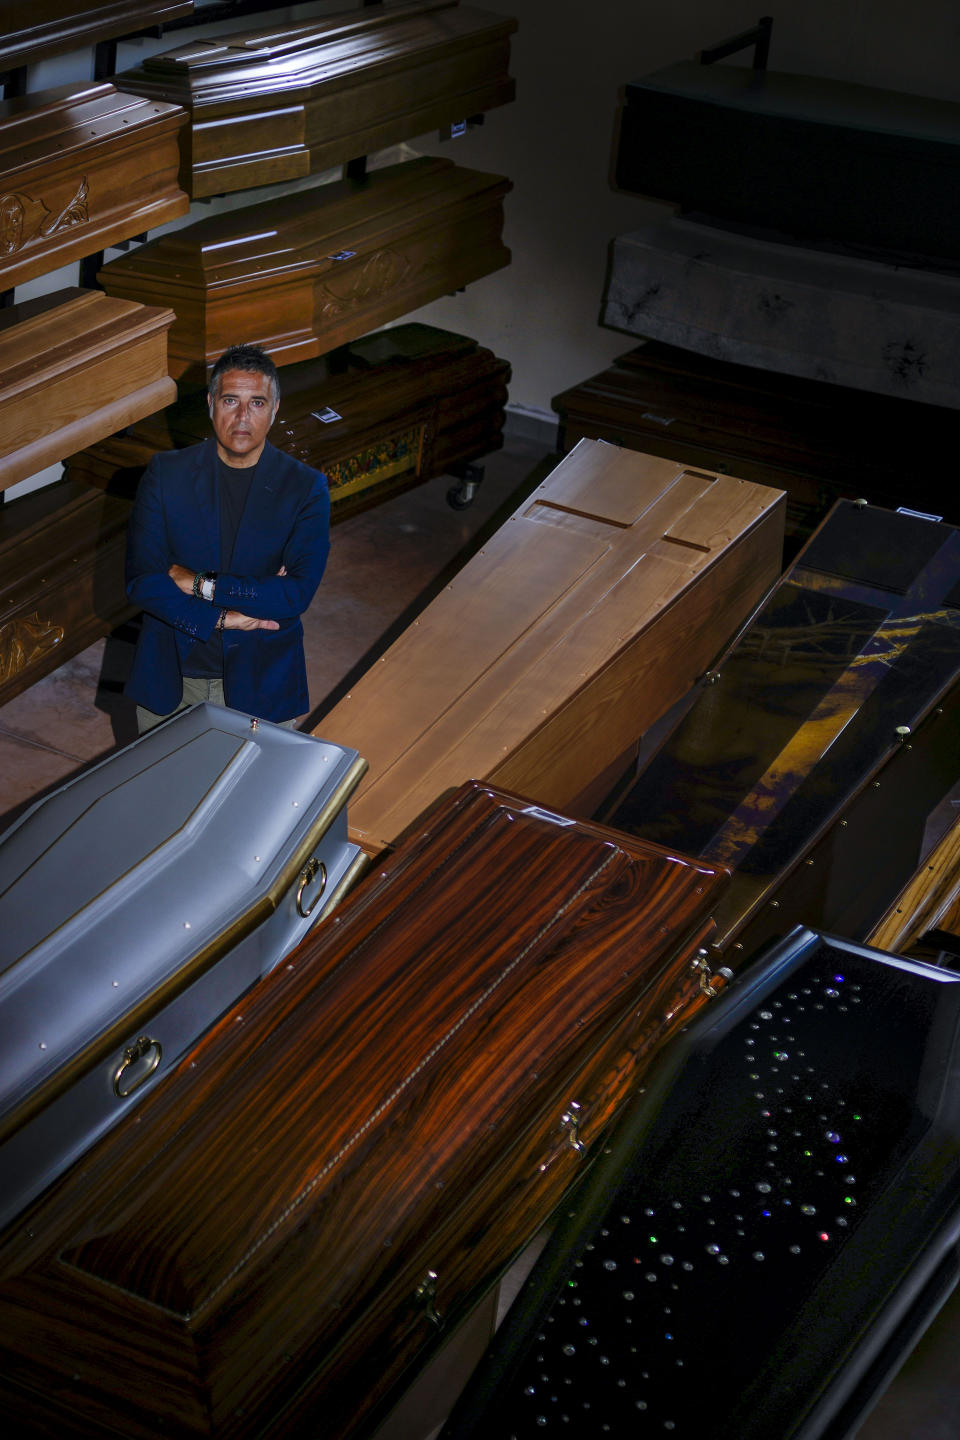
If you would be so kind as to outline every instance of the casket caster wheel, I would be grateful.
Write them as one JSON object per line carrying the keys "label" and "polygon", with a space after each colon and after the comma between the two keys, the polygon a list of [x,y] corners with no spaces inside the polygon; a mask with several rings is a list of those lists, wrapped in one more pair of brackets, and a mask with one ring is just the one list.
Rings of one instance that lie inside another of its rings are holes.
{"label": "casket caster wheel", "polygon": [[450,507],[456,510],[463,510],[469,507],[473,502],[484,473],[484,468],[478,465],[468,464],[450,471],[459,477],[457,484],[448,489],[446,498]]}

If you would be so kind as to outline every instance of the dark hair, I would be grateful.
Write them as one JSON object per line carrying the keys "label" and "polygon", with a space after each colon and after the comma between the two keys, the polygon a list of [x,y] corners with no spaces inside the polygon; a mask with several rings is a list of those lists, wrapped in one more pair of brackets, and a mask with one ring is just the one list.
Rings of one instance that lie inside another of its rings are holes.
{"label": "dark hair", "polygon": [[218,394],[222,375],[232,369],[252,373],[263,374],[271,384],[274,403],[280,400],[280,385],[277,367],[267,353],[259,346],[252,344],[243,344],[229,347],[219,358],[213,368],[208,383],[208,396],[214,401]]}

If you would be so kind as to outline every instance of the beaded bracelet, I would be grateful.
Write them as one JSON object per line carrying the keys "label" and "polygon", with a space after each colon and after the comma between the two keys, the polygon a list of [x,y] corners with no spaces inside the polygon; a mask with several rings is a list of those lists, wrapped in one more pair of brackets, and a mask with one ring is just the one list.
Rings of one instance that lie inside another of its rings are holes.
{"label": "beaded bracelet", "polygon": [[225,621],[227,612],[226,609],[221,609],[217,621],[215,629],[218,631],[223,631],[225,626]]}
{"label": "beaded bracelet", "polygon": [[201,589],[204,576],[202,572],[198,572],[194,574],[193,585],[193,595],[197,598],[201,598]]}

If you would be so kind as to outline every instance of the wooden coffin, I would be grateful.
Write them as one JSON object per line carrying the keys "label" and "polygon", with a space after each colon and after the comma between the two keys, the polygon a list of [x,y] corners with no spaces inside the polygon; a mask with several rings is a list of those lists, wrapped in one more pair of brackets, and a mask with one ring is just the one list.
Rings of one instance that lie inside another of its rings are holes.
{"label": "wooden coffin", "polygon": [[247,342],[262,344],[281,366],[327,352],[398,316],[507,264],[511,255],[501,241],[503,197],[511,187],[504,178],[463,169],[448,161],[424,157],[373,172],[363,180],[347,179],[214,216],[154,240],[107,264],[98,276],[108,294],[174,307],[177,317],[170,333],[170,373],[203,384],[208,368],[240,333]]}
{"label": "wooden coffin", "polygon": [[[324,359],[299,362],[284,369],[280,410],[271,434],[272,443],[328,475],[334,519],[500,448],[510,366],[467,337],[419,324],[408,324],[367,337],[346,348],[347,372],[334,374]],[[156,450],[194,444],[210,433],[205,397],[198,393],[73,457],[68,462],[68,475],[99,486],[129,484]]]}
{"label": "wooden coffin", "polygon": [[172,311],[114,299],[99,292],[67,289],[0,310],[0,490],[29,477],[76,450],[169,403],[176,396],[176,387],[167,374],[166,333],[173,319]]}
{"label": "wooden coffin", "polygon": [[371,766],[350,815],[355,839],[374,852],[396,840],[437,796],[471,776],[516,788],[557,809],[588,816],[642,735],[702,674],[779,574],[783,516],[782,493],[584,440],[321,722],[324,735],[351,736]]}
{"label": "wooden coffin", "polygon": [[957,968],[960,955],[960,818],[958,816],[926,857],[869,936],[868,943],[876,948],[925,958]]}
{"label": "wooden coffin", "polygon": [[0,840],[0,1227],[133,1107],[239,994],[280,962],[352,882],[365,861],[346,837],[345,803],[365,765],[356,753],[212,704],[182,712],[41,799]]}
{"label": "wooden coffin", "polygon": [[0,4],[0,69],[7,70],[56,54],[94,44],[104,40],[131,34],[138,30],[189,14],[193,11],[193,0],[35,0],[28,6],[17,0],[3,0]]}
{"label": "wooden coffin", "polygon": [[740,66],[682,62],[627,84],[616,159],[616,183],[623,188],[679,203],[684,209],[798,237],[957,261],[960,256],[960,204],[955,179],[960,152],[960,104],[823,78],[755,70]]}
{"label": "wooden coffin", "polygon": [[808,543],[756,618],[705,681],[694,706],[607,818],[615,825],[735,870],[733,882],[717,913],[718,945],[744,957],[806,916],[814,925],[860,940],[868,934],[917,865],[927,815],[957,781],[960,760],[960,532],[947,524],[841,501]]}
{"label": "wooden coffin", "polygon": [[547,1218],[654,1051],[723,984],[705,970],[696,946],[725,875],[598,827],[574,823],[487,787],[465,786],[439,808],[418,838],[377,868],[312,935],[220,1022],[144,1103],[7,1232],[0,1249],[0,1411],[31,1433],[141,1437],[347,1436],[361,1433],[401,1374],[415,1367]]}
{"label": "wooden coffin", "polygon": [[0,102],[0,288],[9,288],[186,213],[190,201],[176,181],[179,164],[178,134],[187,117],[177,106],[120,93],[111,83],[61,86]]}
{"label": "wooden coffin", "polygon": [[[878,1432],[863,1417],[956,1283],[960,1268],[960,1078],[955,1054],[960,1028],[960,977],[800,928],[675,1044],[622,1121],[597,1166],[569,1205],[441,1440],[531,1439],[576,1434],[710,1436],[712,1440],[834,1440]],[[704,1343],[704,1318],[726,1316]],[[922,1434],[911,1422],[878,1433]]]}
{"label": "wooden coffin", "polygon": [[510,40],[516,21],[449,0],[421,0],[417,3],[347,10],[322,19],[199,40],[151,57],[118,78],[121,85],[139,94],[180,104],[190,113],[190,130],[185,138],[183,184],[195,198],[303,177],[506,103],[514,98],[514,84],[508,73]]}
{"label": "wooden coffin", "polygon": [[0,506],[0,706],[106,634],[134,612],[126,598],[124,583],[126,530],[132,497],[93,489],[82,481],[65,479]]}
{"label": "wooden coffin", "polygon": [[787,490],[787,531],[794,540],[806,539],[836,499],[862,497],[891,509],[904,502],[953,522],[960,518],[950,474],[957,430],[956,410],[757,369],[651,341],[619,356],[608,369],[557,395],[551,403],[560,416],[562,449],[586,436],[734,474]]}

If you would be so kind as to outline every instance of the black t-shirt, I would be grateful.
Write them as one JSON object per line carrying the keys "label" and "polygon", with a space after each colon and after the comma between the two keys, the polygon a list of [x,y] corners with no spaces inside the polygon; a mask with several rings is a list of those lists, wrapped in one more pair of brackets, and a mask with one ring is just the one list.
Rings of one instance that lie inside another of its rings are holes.
{"label": "black t-shirt", "polygon": [[[229,466],[217,457],[217,482],[220,534],[219,572],[230,573],[237,536],[256,467],[241,468]],[[223,633],[217,629],[207,642],[198,641],[192,648],[183,665],[183,673],[192,677],[207,678],[220,678],[223,673]]]}

